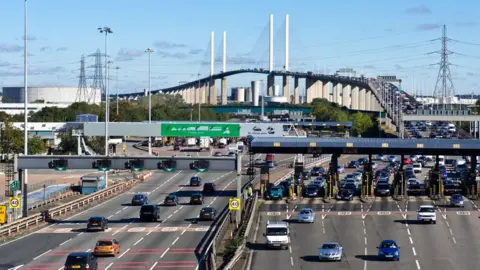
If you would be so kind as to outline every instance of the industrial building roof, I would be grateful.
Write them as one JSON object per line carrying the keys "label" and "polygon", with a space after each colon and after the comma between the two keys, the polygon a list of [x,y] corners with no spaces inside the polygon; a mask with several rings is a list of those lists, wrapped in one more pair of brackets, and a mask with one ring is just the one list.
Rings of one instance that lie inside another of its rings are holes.
{"label": "industrial building roof", "polygon": [[254,153],[320,153],[331,154],[335,153],[344,154],[418,154],[441,155],[477,155],[480,151],[480,143],[475,140],[453,139],[398,139],[376,138],[351,138],[345,139],[341,138],[287,138],[279,137],[277,138],[265,137],[255,139],[251,142],[250,151]]}

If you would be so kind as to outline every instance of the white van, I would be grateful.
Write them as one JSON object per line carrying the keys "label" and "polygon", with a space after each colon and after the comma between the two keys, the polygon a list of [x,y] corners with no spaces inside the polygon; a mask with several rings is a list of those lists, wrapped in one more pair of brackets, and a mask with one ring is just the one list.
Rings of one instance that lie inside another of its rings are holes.
{"label": "white van", "polygon": [[266,227],[266,231],[264,234],[267,248],[273,248],[288,249],[290,242],[290,238],[289,223],[282,221],[267,221]]}
{"label": "white van", "polygon": [[445,166],[445,156],[441,155],[443,156],[438,156],[438,160],[439,166]]}

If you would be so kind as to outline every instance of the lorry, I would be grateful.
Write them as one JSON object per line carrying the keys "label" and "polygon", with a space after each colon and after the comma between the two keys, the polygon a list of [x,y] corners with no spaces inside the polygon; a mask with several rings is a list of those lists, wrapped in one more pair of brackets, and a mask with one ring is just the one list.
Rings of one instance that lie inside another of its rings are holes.
{"label": "lorry", "polygon": [[288,249],[290,242],[290,238],[289,223],[282,221],[272,221],[268,220],[266,226],[266,232],[263,234],[265,238],[266,246],[268,248]]}
{"label": "lorry", "polygon": [[205,149],[209,151],[210,150],[210,146],[211,138],[209,137],[200,137],[199,141],[199,145],[200,151],[204,150]]}
{"label": "lorry", "polygon": [[197,142],[195,138],[188,138],[187,141],[187,147],[194,147],[196,146],[196,142]]}
{"label": "lorry", "polygon": [[219,140],[218,147],[221,148],[225,148],[227,145],[227,140],[226,138],[222,138]]}

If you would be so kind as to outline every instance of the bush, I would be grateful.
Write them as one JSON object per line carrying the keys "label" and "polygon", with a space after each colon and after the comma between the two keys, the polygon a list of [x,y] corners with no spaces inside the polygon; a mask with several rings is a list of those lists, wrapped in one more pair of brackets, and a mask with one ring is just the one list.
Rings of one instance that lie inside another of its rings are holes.
{"label": "bush", "polygon": [[234,237],[233,239],[229,240],[227,240],[225,245],[224,252],[223,251],[224,258],[228,258],[226,259],[232,258],[235,254],[236,250],[242,245],[243,241],[243,239],[238,237]]}

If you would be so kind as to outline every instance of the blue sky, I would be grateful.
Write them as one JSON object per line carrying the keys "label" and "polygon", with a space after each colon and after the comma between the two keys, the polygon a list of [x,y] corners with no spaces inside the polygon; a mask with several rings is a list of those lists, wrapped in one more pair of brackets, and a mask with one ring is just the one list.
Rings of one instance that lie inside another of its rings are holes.
{"label": "blue sky", "polygon": [[[449,38],[456,40],[449,43],[449,48],[457,54],[450,55],[451,63],[458,65],[451,68],[456,93],[478,92],[479,84],[475,81],[480,71],[480,44],[478,11],[480,2],[467,0],[460,5],[452,1],[388,1],[380,0],[358,1],[353,0],[337,1],[303,0],[300,6],[297,1],[277,0],[273,1],[261,0],[226,1],[94,0],[71,1],[59,0],[28,0],[29,38],[30,85],[56,85],[77,86],[81,54],[89,55],[104,47],[104,37],[95,29],[105,26],[111,27],[114,33],[108,37],[110,56],[114,66],[120,67],[117,78],[114,70],[111,71],[111,91],[127,92],[140,91],[148,87],[148,58],[144,51],[148,46],[156,50],[152,55],[152,89],[163,88],[194,79],[201,73],[204,77],[209,74],[209,48],[210,32],[215,31],[215,57],[221,59],[222,37],[223,31],[227,31],[227,70],[249,67],[268,67],[268,21],[270,13],[274,15],[275,41],[275,66],[280,69],[284,63],[284,14],[290,14],[290,69],[332,73],[340,68],[349,67],[367,76],[396,75],[404,80],[403,87],[408,91],[429,94],[433,91],[438,71],[439,53],[427,54],[441,49],[440,41],[431,41],[441,37],[441,25],[447,24]],[[0,2],[0,86],[22,85],[23,81],[23,0]],[[229,79],[229,87],[247,86],[252,79],[267,79],[257,75],[239,75]],[[87,56],[87,67],[94,64],[94,58]],[[87,77],[93,76],[93,68],[86,68]],[[215,64],[215,72],[221,71],[221,61]]]}

